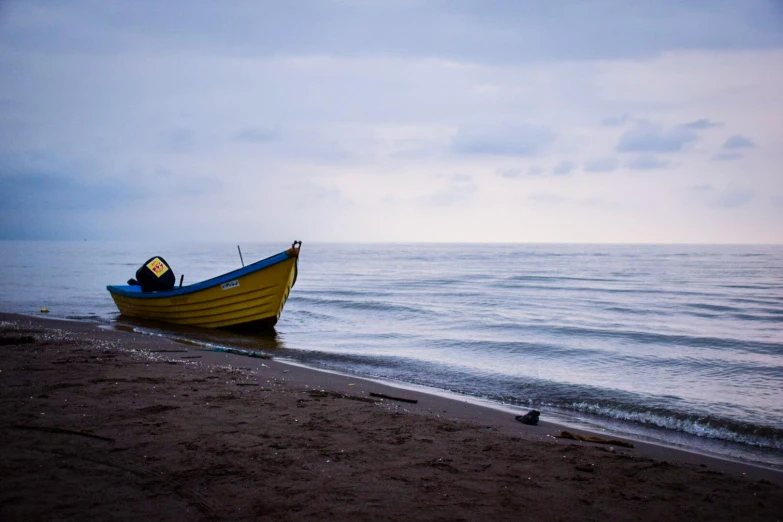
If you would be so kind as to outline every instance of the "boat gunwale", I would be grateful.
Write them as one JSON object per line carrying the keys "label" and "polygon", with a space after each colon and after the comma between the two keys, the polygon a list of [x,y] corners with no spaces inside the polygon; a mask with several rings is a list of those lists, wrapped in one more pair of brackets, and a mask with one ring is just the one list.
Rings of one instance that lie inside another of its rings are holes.
{"label": "boat gunwale", "polygon": [[130,291],[125,288],[140,288],[127,285],[107,285],[107,289],[110,293],[132,299],[162,299],[181,296],[209,289],[221,284],[253,273],[297,257],[296,255],[290,255],[287,250],[246,266],[201,282],[184,287],[171,290],[151,292],[142,292],[138,290]]}

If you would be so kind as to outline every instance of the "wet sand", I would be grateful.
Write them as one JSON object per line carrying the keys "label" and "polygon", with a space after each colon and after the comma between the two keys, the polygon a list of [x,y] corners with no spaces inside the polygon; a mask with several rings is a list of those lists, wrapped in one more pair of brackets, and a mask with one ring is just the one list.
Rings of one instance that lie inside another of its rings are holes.
{"label": "wet sand", "polygon": [[[0,314],[0,516],[3,520],[100,519],[210,520],[214,519],[453,520],[778,520],[783,519],[783,478],[781,472],[636,442],[632,448],[555,438],[565,427],[545,422],[533,427],[517,423],[511,414],[465,402],[267,360],[203,351],[165,339],[103,329],[91,324]],[[416,404],[374,397],[372,393],[417,400]]]}

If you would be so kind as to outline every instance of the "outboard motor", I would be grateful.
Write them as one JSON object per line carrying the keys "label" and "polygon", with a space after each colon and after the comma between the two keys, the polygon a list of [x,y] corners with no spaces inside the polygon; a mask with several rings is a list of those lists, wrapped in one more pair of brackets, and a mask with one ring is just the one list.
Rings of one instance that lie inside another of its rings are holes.
{"label": "outboard motor", "polygon": [[174,288],[176,279],[172,269],[162,257],[157,256],[150,259],[136,271],[136,279],[129,280],[127,284],[134,285],[138,285],[142,287],[142,291],[146,292],[166,290],[170,290]]}

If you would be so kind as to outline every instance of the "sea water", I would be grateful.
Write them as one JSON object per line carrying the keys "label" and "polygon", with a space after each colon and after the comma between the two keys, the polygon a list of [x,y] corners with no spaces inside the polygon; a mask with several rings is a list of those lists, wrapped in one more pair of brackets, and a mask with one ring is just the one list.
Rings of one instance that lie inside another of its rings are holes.
{"label": "sea water", "polygon": [[[274,333],[255,336],[158,326],[121,319],[104,285],[124,283],[148,257],[162,255],[189,284],[241,267],[235,244],[147,244],[76,242],[8,242],[0,242],[0,311],[38,313],[44,306],[55,316],[134,328],[143,333],[190,339],[208,346],[231,346],[267,352],[281,358],[316,367],[439,390],[521,411],[536,407],[549,419],[783,468],[783,246],[712,246],[465,244],[304,244],[299,265],[299,278]],[[242,244],[244,259],[249,263],[286,249],[288,244]]]}

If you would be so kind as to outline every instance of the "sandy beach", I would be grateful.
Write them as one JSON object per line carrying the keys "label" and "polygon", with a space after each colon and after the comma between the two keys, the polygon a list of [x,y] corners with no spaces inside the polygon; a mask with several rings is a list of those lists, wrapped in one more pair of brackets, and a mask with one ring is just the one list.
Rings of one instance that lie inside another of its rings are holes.
{"label": "sandy beach", "polygon": [[[555,438],[566,428],[543,420],[538,426],[522,425],[511,414],[462,401],[392,387],[362,379],[307,369],[272,360],[209,352],[165,339],[102,328],[94,325],[0,313],[0,416],[0,517],[4,520],[139,520],[262,520],[780,520],[783,515],[783,474],[776,471],[632,441],[633,448]],[[415,404],[377,396],[413,399]]]}

